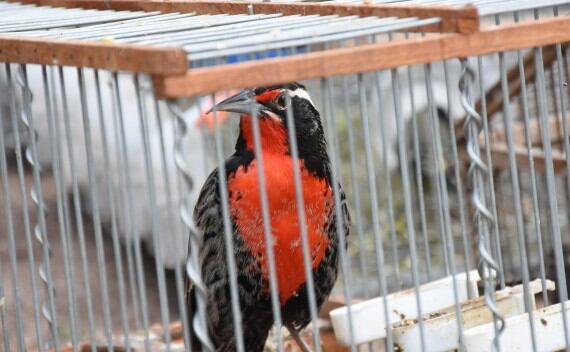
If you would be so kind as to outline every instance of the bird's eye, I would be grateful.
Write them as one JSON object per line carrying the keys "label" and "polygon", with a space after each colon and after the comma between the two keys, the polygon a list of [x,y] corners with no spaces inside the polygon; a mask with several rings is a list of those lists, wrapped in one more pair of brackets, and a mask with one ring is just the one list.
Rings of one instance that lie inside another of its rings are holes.
{"label": "bird's eye", "polygon": [[280,110],[285,110],[287,106],[287,100],[285,94],[286,93],[282,93],[273,101]]}

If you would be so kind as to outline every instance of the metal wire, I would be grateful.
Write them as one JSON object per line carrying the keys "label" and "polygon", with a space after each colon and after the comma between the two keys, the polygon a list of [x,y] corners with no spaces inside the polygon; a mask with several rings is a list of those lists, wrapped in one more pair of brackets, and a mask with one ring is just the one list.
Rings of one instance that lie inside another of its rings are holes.
{"label": "metal wire", "polygon": [[[213,351],[214,347],[208,335],[206,316],[206,307],[207,291],[201,276],[201,267],[199,259],[199,250],[203,241],[203,235],[194,222],[192,215],[192,211],[189,207],[188,200],[183,200],[180,211],[181,218],[187,228],[190,232],[189,249],[189,254],[186,266],[186,272],[194,289],[196,297],[196,311],[192,323],[193,329],[203,348],[208,351]],[[169,102],[168,106],[171,112],[176,119],[175,159],[177,167],[181,175],[188,190],[192,190],[194,186],[190,166],[186,164],[184,157],[183,144],[183,140],[187,132],[188,127],[183,115],[174,102]]]}
{"label": "metal wire", "polygon": [[140,235],[137,222],[134,220],[134,216],[131,212],[134,206],[133,188],[128,186],[132,184],[132,177],[130,169],[131,159],[128,152],[126,138],[125,120],[123,110],[123,100],[121,92],[121,85],[119,84],[118,73],[112,72],[113,86],[113,91],[115,98],[117,109],[117,127],[119,143],[119,149],[121,156],[121,170],[125,182],[127,211],[126,216],[128,227],[127,231],[130,231],[131,235],[134,240],[134,255],[137,284],[139,294],[138,298],[141,309],[142,321],[142,327],[144,330],[144,341],[145,351],[151,351],[150,342],[149,323],[145,276],[143,270],[141,242]]}
{"label": "metal wire", "polygon": [[[39,302],[36,275],[36,262],[33,250],[33,242],[31,232],[31,228],[29,216],[29,211],[26,190],[23,159],[21,153],[15,153],[18,178],[19,195],[21,199],[25,238],[27,251],[27,256],[29,267],[30,282],[32,289],[32,300],[34,311],[34,317],[36,340],[38,346],[43,346],[43,337],[41,331],[40,313],[41,307]],[[18,120],[16,104],[16,94],[13,83],[12,76],[12,71],[9,64],[5,64],[7,82],[9,89],[10,118],[15,141],[16,150],[22,150],[22,145],[18,128]]]}
{"label": "metal wire", "polygon": [[363,294],[365,298],[369,298],[370,295],[368,281],[369,277],[366,260],[366,255],[364,250],[365,246],[364,242],[365,236],[363,226],[364,220],[360,195],[360,188],[357,179],[356,170],[357,172],[355,149],[356,149],[352,114],[349,93],[346,75],[343,79],[342,92],[343,90],[343,99],[344,113],[346,117],[349,150],[350,166],[351,175],[350,175],[353,198],[353,204],[356,214],[354,223],[356,226],[359,250],[359,262],[362,275]]}
{"label": "metal wire", "polygon": [[[16,253],[14,227],[12,219],[11,202],[10,191],[8,183],[8,172],[5,153],[4,143],[0,143],[0,173],[2,181],[4,215],[7,229],[8,244],[9,248],[10,266],[13,293],[15,300],[15,305],[16,331],[18,339],[18,351],[24,351],[25,349],[23,332],[22,311],[21,313],[22,306]],[[0,136],[4,137],[4,126],[0,118]]]}
{"label": "metal wire", "polygon": [[87,320],[91,346],[92,350],[96,345],[94,333],[95,326],[93,308],[93,301],[89,276],[89,269],[87,261],[87,252],[85,240],[85,230],[81,210],[82,208],[79,191],[79,184],[77,175],[76,158],[74,154],[74,146],[72,138],[71,124],[70,119],[67,91],[65,82],[63,69],[61,67],[58,72],[59,76],[63,108],[63,113],[65,140],[67,145],[68,159],[72,183],[72,191],[75,213],[75,218],[79,240],[79,244],[81,261],[81,269],[83,273],[83,285],[86,299],[87,311]]}
{"label": "metal wire", "polygon": [[[5,302],[6,300],[4,294],[4,286],[3,279],[4,281],[4,276],[1,263],[0,264],[0,319],[2,328],[3,342],[4,351],[8,351],[10,348],[9,334],[7,324],[7,319],[6,306]],[[0,135],[2,138],[3,143],[3,135]]]}
{"label": "metal wire", "polygon": [[508,104],[508,84],[506,76],[506,69],[504,59],[504,55],[500,52],[499,57],[501,68],[501,83],[503,98],[503,118],[505,126],[506,135],[509,152],[509,158],[513,200],[515,209],[516,225],[519,251],[520,263],[522,274],[524,292],[525,308],[529,315],[529,323],[533,350],[537,351],[537,346],[531,300],[529,292],[529,276],[527,258],[526,246],[524,242],[524,228],[522,215],[520,191],[518,175],[518,171],[514,154],[514,147],[512,133],[511,115]]}
{"label": "metal wire", "polygon": [[568,326],[566,306],[566,302],[568,298],[562,246],[561,235],[559,220],[559,212],[556,197],[555,181],[552,160],[552,152],[550,134],[547,119],[548,110],[546,94],[544,70],[544,63],[542,55],[542,50],[539,48],[534,48],[535,65],[536,75],[536,85],[538,93],[538,98],[539,120],[545,158],[546,178],[548,203],[550,214],[550,219],[553,229],[552,233],[557,279],[559,285],[558,290],[563,320],[564,333],[566,346],[566,350],[570,351],[570,339],[568,331]]}
{"label": "metal wire", "polygon": [[[300,233],[307,292],[307,298],[309,302],[310,313],[313,336],[313,341],[316,351],[321,351],[319,328],[317,324],[318,316],[318,311],[315,292],[313,272],[311,265],[311,255],[307,230],[307,223],[303,193],[300,167],[299,160],[299,154],[295,126],[295,121],[292,110],[288,109],[286,115],[286,121],[288,132],[288,137],[291,154],[293,173],[293,178],[295,190],[295,196],[297,208],[297,215]],[[291,106],[291,98],[288,93],[285,98],[286,106]],[[342,251],[344,247],[339,244],[339,249]]]}
{"label": "metal wire", "polygon": [[[487,111],[486,92],[484,92],[485,84],[483,74],[482,75],[483,69],[482,58],[478,56],[477,61],[479,76],[479,82],[481,101],[481,115],[483,122],[483,129],[484,141],[486,146],[490,146],[489,137],[489,131]],[[493,177],[488,177],[487,179],[489,184],[490,202],[493,217],[491,222],[488,225],[492,227],[496,241],[500,246],[500,231],[498,222],[497,207],[495,195],[495,187]],[[505,288],[504,265],[502,260],[502,256],[498,256],[501,251],[497,250],[498,258],[500,287]],[[486,148],[486,165],[491,171],[493,167],[490,148]]]}
{"label": "metal wire", "polygon": [[[382,163],[386,185],[386,194],[388,205],[388,214],[390,233],[390,243],[392,254],[393,269],[396,282],[396,289],[400,291],[401,283],[401,279],[399,271],[399,260],[397,244],[395,219],[394,210],[393,191],[390,170],[388,166],[388,158],[387,154],[388,150],[386,131],[385,129],[381,129],[380,136],[382,147]],[[375,84],[377,91],[379,104],[384,101],[382,91],[380,87],[380,77],[379,72],[375,72]],[[401,127],[398,118],[396,120],[398,127]],[[397,129],[399,133],[401,129]],[[399,116],[399,111],[396,112]],[[402,137],[399,134],[398,137]]]}
{"label": "metal wire", "polygon": [[265,247],[266,251],[269,281],[269,285],[271,292],[270,296],[275,328],[275,339],[278,351],[282,352],[284,349],[282,331],[283,322],[282,321],[281,308],[279,300],[277,275],[275,259],[275,250],[274,252],[275,239],[272,232],[271,217],[269,208],[268,191],[265,171],[264,156],[261,141],[261,134],[257,112],[252,103],[250,116],[253,134],[254,152],[256,160],[258,185],[260,191],[260,198],[262,221]]}
{"label": "metal wire", "polygon": [[480,269],[480,274],[485,282],[485,301],[492,313],[495,330],[495,337],[493,341],[492,350],[496,351],[500,351],[499,339],[501,334],[505,327],[504,319],[499,312],[495,302],[494,289],[494,272],[498,272],[500,268],[489,252],[489,225],[493,220],[493,215],[488,209],[486,205],[484,186],[484,178],[488,176],[489,171],[486,165],[479,157],[479,145],[478,134],[482,127],[482,121],[480,116],[472,106],[471,97],[471,83],[475,75],[471,68],[467,64],[466,60],[462,60],[462,67],[463,71],[460,82],[459,88],[462,93],[462,105],[467,114],[467,119],[465,123],[464,132],[468,140],[467,150],[471,163],[469,169],[470,176],[473,187],[472,202],[475,208],[475,212],[473,220],[478,236],[478,250],[481,258]]}
{"label": "metal wire", "polygon": [[[243,336],[242,316],[240,307],[236,263],[233,239],[232,226],[230,219],[229,199],[228,195],[226,173],[223,155],[223,149],[221,135],[221,125],[219,121],[217,112],[213,112],[214,116],[214,122],[216,130],[215,134],[216,152],[217,157],[220,183],[220,191],[222,202],[222,211],[224,226],[224,231],[228,271],[228,275],[230,280],[230,292],[232,304],[232,308],[233,320],[235,328],[236,342],[237,351],[245,351]],[[212,95],[212,101],[216,102],[215,95]]]}
{"label": "metal wire", "polygon": [[344,227],[350,225],[344,223],[342,204],[343,200],[341,195],[340,182],[340,176],[338,157],[338,144],[336,141],[336,115],[332,101],[333,93],[330,80],[326,79],[321,82],[325,106],[325,116],[331,117],[326,125],[327,136],[330,144],[329,149],[330,156],[331,178],[334,200],[338,244],[340,268],[343,281],[343,289],[347,310],[347,315],[351,322],[349,325],[349,335],[351,339],[350,345],[351,351],[355,352],[357,347],[354,341],[354,333],[355,329],[352,323],[352,280],[350,262],[347,257],[345,250],[347,247],[347,240],[344,231]]}
{"label": "metal wire", "polygon": [[[458,196],[459,208],[459,213],[464,255],[464,270],[466,274],[466,278],[468,282],[471,280],[470,270],[472,266],[471,252],[472,244],[467,232],[467,226],[465,216],[465,202],[464,197],[463,182],[460,175],[460,165],[456,143],[451,143],[451,149],[453,161],[456,187],[456,191]],[[449,70],[449,62],[445,61],[443,64],[444,76],[448,103],[447,105],[448,125],[450,133],[450,138],[452,141],[456,140],[455,130],[453,121],[450,117],[454,115],[452,100],[451,86]],[[468,297],[473,299],[472,293],[468,290]],[[496,247],[500,248],[500,245]]]}
{"label": "metal wire", "polygon": [[461,311],[459,304],[459,299],[458,286],[456,274],[457,273],[455,261],[455,247],[451,231],[449,201],[446,184],[444,176],[444,172],[441,167],[444,163],[442,159],[443,154],[439,132],[440,130],[439,123],[435,109],[432,81],[431,65],[425,65],[426,84],[428,99],[428,105],[432,135],[432,152],[436,167],[436,187],[438,198],[438,204],[442,211],[443,219],[442,245],[444,253],[448,259],[446,266],[446,272],[451,274],[455,313],[457,318],[456,321],[458,332],[458,344],[461,351],[464,347],[463,326]]}
{"label": "metal wire", "polygon": [[88,183],[91,196],[91,203],[93,214],[93,221],[95,236],[98,271],[98,276],[100,285],[101,305],[102,303],[104,327],[108,346],[112,350],[113,342],[112,337],[110,311],[109,310],[109,300],[106,268],[103,256],[104,247],[102,236],[101,222],[99,210],[99,200],[98,196],[99,192],[95,183],[94,168],[94,160],[92,146],[92,141],[88,103],[87,102],[87,93],[85,88],[84,73],[82,68],[78,68],[77,73],[83,122],[83,128],[85,140],[88,179]]}
{"label": "metal wire", "polygon": [[159,236],[160,230],[157,218],[156,194],[152,160],[149,137],[147,112],[141,97],[141,91],[139,75],[134,75],[134,84],[136,92],[137,107],[140,121],[140,131],[142,136],[144,153],[145,176],[148,181],[148,191],[150,204],[152,228],[153,245],[154,245],[156,256],[155,266],[158,278],[159,299],[161,318],[163,326],[166,346],[166,350],[170,352],[170,339],[168,303],[166,292],[165,274],[162,265],[162,257],[163,253],[161,243]]}
{"label": "metal wire", "polygon": [[37,241],[41,246],[43,250],[43,254],[42,263],[39,268],[39,275],[44,284],[46,290],[47,302],[42,308],[42,314],[50,326],[52,344],[56,350],[60,348],[59,334],[55,306],[54,291],[51,264],[51,256],[49,244],[47,241],[47,233],[45,219],[45,207],[41,188],[40,171],[40,166],[38,161],[36,141],[37,133],[34,128],[33,121],[31,114],[31,108],[32,94],[28,84],[27,70],[25,65],[20,65],[16,81],[21,88],[22,95],[24,100],[21,119],[28,129],[30,137],[30,147],[26,149],[26,159],[33,169],[33,174],[34,184],[31,193],[31,198],[37,209],[37,222],[34,228],[34,233]]}
{"label": "metal wire", "polygon": [[[381,224],[380,224],[377,194],[376,179],[372,156],[370,131],[368,127],[369,125],[366,94],[363,83],[362,75],[358,75],[357,78],[359,93],[359,104],[361,116],[361,122],[363,130],[363,137],[365,149],[366,166],[367,174],[368,187],[370,194],[370,202],[372,206],[371,212],[375,249],[378,280],[381,295],[385,298],[383,310],[385,322],[389,323],[390,315],[388,308],[389,302],[388,303],[387,292],[384,253],[382,239]],[[387,329],[386,348],[389,351],[393,349],[393,338],[391,329]]]}
{"label": "metal wire", "polygon": [[[112,215],[111,220],[111,232],[113,251],[115,255],[115,264],[117,272],[117,281],[119,288],[119,297],[122,327],[124,336],[124,345],[126,350],[130,349],[129,329],[124,272],[123,265],[123,260],[119,242],[117,224],[115,204],[113,196],[113,190],[110,182],[107,182],[106,192],[109,203],[109,208]],[[99,122],[101,127],[101,131],[103,155],[103,163],[106,170],[110,168],[109,148],[106,123],[105,121],[99,75],[99,71],[95,70],[94,74],[97,96],[97,102],[99,113]]]}
{"label": "metal wire", "polygon": [[63,205],[63,199],[65,196],[63,188],[62,170],[60,161],[59,138],[56,138],[54,112],[52,107],[53,97],[49,85],[46,66],[42,66],[42,74],[45,98],[45,103],[46,115],[48,122],[49,138],[51,142],[51,152],[53,156],[52,162],[52,167],[54,174],[57,199],[57,213],[61,240],[63,249],[64,259],[65,282],[68,302],[69,316],[72,345],[76,346],[78,344],[76,302],[76,295],[72,280],[73,280],[73,275],[70,262],[71,257],[66,228],[66,223]]}
{"label": "metal wire", "polygon": [[[397,69],[392,69],[391,72],[392,89],[393,93],[398,140],[398,151],[401,162],[401,168],[400,172],[402,177],[404,196],[406,224],[409,245],[410,249],[411,269],[412,277],[415,293],[417,312],[417,316],[422,317],[422,313],[421,294],[419,288],[419,277],[416,245],[413,214],[409,171],[407,158],[405,132],[401,115],[400,86],[399,75]],[[419,319],[420,338],[422,349],[425,351],[426,343],[423,319]]]}
{"label": "metal wire", "polygon": [[[166,204],[170,210],[174,210],[174,203],[172,199],[172,188],[170,183],[171,177],[167,165],[167,156],[164,137],[165,130],[164,132],[162,121],[162,117],[160,111],[158,99],[153,98],[154,103],[157,126],[160,138],[160,144],[161,166],[163,170],[163,177],[165,185],[165,190],[167,198]],[[186,352],[190,350],[190,339],[188,323],[188,315],[187,308],[185,301],[183,282],[183,275],[180,266],[175,266],[176,289],[179,305],[180,315],[180,319],[182,323],[183,332],[183,336],[186,348]],[[168,211],[168,218],[170,223],[175,223],[173,211]],[[178,246],[185,246],[178,242]]]}

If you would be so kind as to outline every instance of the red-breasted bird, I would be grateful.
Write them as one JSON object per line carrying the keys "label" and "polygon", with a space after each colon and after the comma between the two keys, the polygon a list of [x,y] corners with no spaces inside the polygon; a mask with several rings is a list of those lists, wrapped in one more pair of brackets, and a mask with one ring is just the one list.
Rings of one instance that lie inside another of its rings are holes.
{"label": "red-breasted bird", "polygon": [[[262,351],[274,321],[270,298],[269,271],[264,236],[256,153],[254,147],[251,111],[255,109],[260,128],[261,142],[274,251],[280,304],[283,324],[295,335],[310,322],[310,316],[293,174],[293,165],[288,138],[287,110],[292,109],[298,146],[309,246],[311,255],[317,305],[321,306],[330,293],[337,278],[339,255],[337,225],[330,166],[325,137],[319,113],[314,106],[304,86],[299,83],[245,90],[217,104],[212,110],[240,113],[239,135],[233,155],[225,161],[225,168],[237,271],[239,298],[242,317],[244,343],[246,352]],[[224,237],[222,206],[219,187],[219,172],[216,168],[206,180],[194,210],[194,218],[205,239],[200,249],[203,280],[207,288],[207,322],[209,335],[217,351],[235,351],[236,347]],[[339,184],[342,214],[343,232],[348,237],[350,224],[344,193]],[[196,301],[193,290],[190,286],[187,299],[191,318]],[[193,346],[200,346],[193,332]]]}

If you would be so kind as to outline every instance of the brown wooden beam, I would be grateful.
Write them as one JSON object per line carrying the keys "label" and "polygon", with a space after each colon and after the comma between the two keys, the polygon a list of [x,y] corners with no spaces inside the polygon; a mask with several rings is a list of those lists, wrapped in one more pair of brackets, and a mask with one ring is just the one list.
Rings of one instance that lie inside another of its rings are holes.
{"label": "brown wooden beam", "polygon": [[[563,131],[563,121],[557,116],[551,116],[548,120],[549,133],[551,138],[550,143],[554,144],[563,141],[564,134]],[[538,119],[533,119],[529,121],[529,126],[528,126],[531,145],[536,146],[542,146],[542,140],[541,131]],[[512,130],[513,142],[515,145],[526,146],[526,138],[524,130],[524,121],[514,121]],[[489,137],[491,144],[502,143],[506,143],[506,132],[504,128],[500,128],[489,132]],[[567,124],[570,125],[570,114],[566,116]],[[483,136],[481,133],[480,138],[481,143],[483,144]]]}
{"label": "brown wooden beam", "polygon": [[189,70],[184,76],[155,78],[155,91],[160,97],[171,98],[194,95],[232,89],[284,83],[294,81],[374,71],[402,66],[433,62],[454,58],[482,55],[503,51],[562,43],[570,41],[570,17],[560,17],[538,21],[532,21],[489,28],[469,35],[450,34],[432,35],[427,37],[371,44],[348,48],[330,50],[288,57]]}
{"label": "brown wooden beam", "polygon": [[270,14],[281,13],[285,15],[328,15],[351,16],[355,15],[365,17],[369,16],[388,17],[392,16],[428,18],[439,17],[442,22],[432,25],[417,27],[409,31],[424,32],[446,32],[473,33],[479,29],[479,18],[477,9],[472,6],[458,7],[418,5],[378,4],[339,4],[331,2],[308,3],[264,2],[212,0],[92,0],[10,0],[16,2],[48,6],[67,7],[77,7],[95,9],[109,9],[118,10],[176,12],[204,14],[245,14],[251,11],[256,14]]}
{"label": "brown wooden beam", "polygon": [[138,45],[127,45],[108,42],[93,42],[62,40],[55,40],[40,38],[30,38],[6,36],[0,36],[0,62],[88,67],[111,70],[123,70],[133,72],[142,72],[157,75],[182,75],[187,71],[188,63],[185,50],[177,48],[162,48]]}
{"label": "brown wooden beam", "polygon": [[[497,144],[491,146],[491,156],[494,169],[507,170],[510,168],[508,153],[508,148],[506,144]],[[514,146],[514,153],[517,164],[517,168],[521,170],[528,170],[529,166],[528,149],[524,146]],[[565,174],[566,170],[566,159],[563,152],[552,150],[552,157],[554,172],[557,174]],[[535,171],[546,172],[545,156],[543,150],[534,148],[531,152],[533,159]]]}

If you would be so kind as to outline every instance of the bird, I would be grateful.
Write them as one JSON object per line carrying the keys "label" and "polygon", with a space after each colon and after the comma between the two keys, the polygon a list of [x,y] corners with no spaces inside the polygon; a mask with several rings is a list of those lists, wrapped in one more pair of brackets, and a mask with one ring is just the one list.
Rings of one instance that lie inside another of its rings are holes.
{"label": "bird", "polygon": [[[218,103],[210,110],[231,112],[239,114],[239,133],[233,154],[224,162],[237,276],[238,295],[242,321],[244,350],[250,352],[262,351],[274,322],[271,301],[269,270],[258,181],[258,156],[254,147],[253,118],[258,119],[267,198],[268,202],[280,308],[282,321],[302,350],[309,349],[299,337],[299,332],[311,322],[293,174],[293,161],[288,137],[287,116],[289,111],[293,114],[304,205],[316,303],[319,309],[331,292],[337,278],[340,252],[339,235],[349,236],[350,217],[344,191],[338,182],[339,220],[337,215],[330,161],[327,151],[327,144],[320,116],[304,85],[296,82],[280,85],[246,89]],[[231,302],[228,268],[226,253],[219,170],[214,169],[204,183],[194,209],[193,217],[197,228],[201,231],[203,240],[199,249],[202,279],[206,288],[206,308],[207,330],[215,351],[237,351]],[[186,301],[190,317],[196,315],[196,290],[187,277]],[[192,329],[192,346],[200,346],[196,332]]]}

